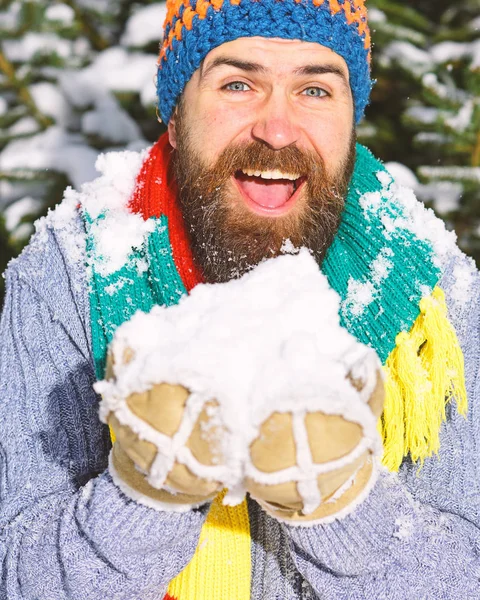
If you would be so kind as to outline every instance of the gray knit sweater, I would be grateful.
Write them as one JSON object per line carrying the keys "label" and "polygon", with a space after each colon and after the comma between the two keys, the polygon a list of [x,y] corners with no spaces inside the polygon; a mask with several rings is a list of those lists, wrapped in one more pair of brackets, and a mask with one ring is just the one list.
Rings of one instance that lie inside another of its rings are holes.
{"label": "gray knit sweater", "polygon": [[[98,421],[98,398],[93,390],[94,372],[91,349],[89,308],[80,218],[73,216],[57,228],[44,221],[27,249],[7,270],[7,295],[0,330],[0,598],[11,600],[71,600],[161,599],[170,580],[182,570],[193,555],[208,506],[182,514],[155,511],[126,498],[113,482],[106,465],[110,444],[107,428]],[[421,472],[406,460],[398,476],[382,473],[368,497],[348,516],[331,524],[302,528],[288,527],[267,516],[253,500],[249,500],[252,541],[252,599],[277,600],[316,598],[337,600],[424,599],[480,599],[480,590],[480,306],[480,277],[462,257],[455,257],[446,265],[441,285],[446,292],[450,313],[465,355],[469,410],[467,419],[458,415],[454,405],[448,407],[448,420],[442,427],[440,456],[427,460]],[[460,298],[456,275],[469,270],[471,277],[468,298]]]}

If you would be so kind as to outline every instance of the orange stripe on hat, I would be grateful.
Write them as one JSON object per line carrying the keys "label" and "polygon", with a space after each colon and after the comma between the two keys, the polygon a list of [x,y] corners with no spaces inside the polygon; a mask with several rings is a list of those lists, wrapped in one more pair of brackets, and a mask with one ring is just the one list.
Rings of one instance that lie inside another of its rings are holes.
{"label": "orange stripe on hat", "polygon": [[[224,0],[198,0],[194,10],[189,4],[189,0],[167,0],[167,15],[164,26],[165,30],[167,26],[171,27],[169,33],[165,38],[160,52],[159,63],[164,59],[167,49],[172,49],[172,43],[173,39],[182,40],[182,31],[184,27],[188,30],[192,29],[194,16],[198,16],[200,20],[205,18],[209,7],[211,6],[217,11],[221,10]],[[371,39],[367,23],[367,11],[365,0],[345,0],[342,4],[337,0],[312,0],[314,6],[320,7],[328,1],[332,15],[335,15],[343,11],[349,25],[356,24],[360,35],[365,34],[365,48],[370,49]],[[235,5],[239,5],[243,0],[230,0],[230,4]],[[185,10],[180,18],[180,8],[185,5]],[[295,0],[298,4],[303,0]],[[175,24],[172,23],[176,19]]]}

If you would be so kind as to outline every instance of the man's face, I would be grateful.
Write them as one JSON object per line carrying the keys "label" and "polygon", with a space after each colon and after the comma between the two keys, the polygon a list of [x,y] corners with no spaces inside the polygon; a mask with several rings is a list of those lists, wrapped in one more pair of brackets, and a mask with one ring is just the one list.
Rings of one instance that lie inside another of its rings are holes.
{"label": "man's face", "polygon": [[291,40],[256,38],[240,38],[212,50],[188,83],[175,114],[169,124],[170,141],[175,150],[175,164],[181,207],[191,239],[194,255],[207,281],[224,281],[242,274],[261,260],[280,254],[288,239],[295,247],[308,246],[320,263],[338,227],[343,201],[353,168],[355,153],[354,110],[346,62],[331,50],[317,44]]}

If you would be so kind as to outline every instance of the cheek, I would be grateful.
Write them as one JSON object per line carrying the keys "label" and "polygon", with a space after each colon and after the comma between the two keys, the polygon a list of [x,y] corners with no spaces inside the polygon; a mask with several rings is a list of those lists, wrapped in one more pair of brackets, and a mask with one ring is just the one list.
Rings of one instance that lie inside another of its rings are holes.
{"label": "cheek", "polygon": [[251,111],[245,114],[235,106],[224,106],[217,104],[214,110],[210,108],[203,110],[196,122],[195,129],[197,140],[199,135],[202,139],[202,153],[206,158],[211,160],[216,158],[228,145],[244,137],[244,133],[248,130],[248,124],[251,120]]}
{"label": "cheek", "polygon": [[353,124],[347,119],[330,119],[317,124],[309,129],[309,138],[311,143],[319,154],[323,157],[328,170],[333,169],[342,161],[347,157],[350,146],[350,141]]}

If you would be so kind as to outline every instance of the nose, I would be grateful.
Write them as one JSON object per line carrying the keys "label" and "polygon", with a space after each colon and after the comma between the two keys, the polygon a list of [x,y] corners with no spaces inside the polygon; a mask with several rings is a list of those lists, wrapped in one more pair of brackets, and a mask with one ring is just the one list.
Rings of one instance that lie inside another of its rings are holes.
{"label": "nose", "polygon": [[300,129],[298,125],[295,121],[294,109],[283,94],[276,94],[272,93],[266,100],[252,129],[252,135],[256,140],[264,143],[276,151],[289,146],[297,142],[300,136]]}

